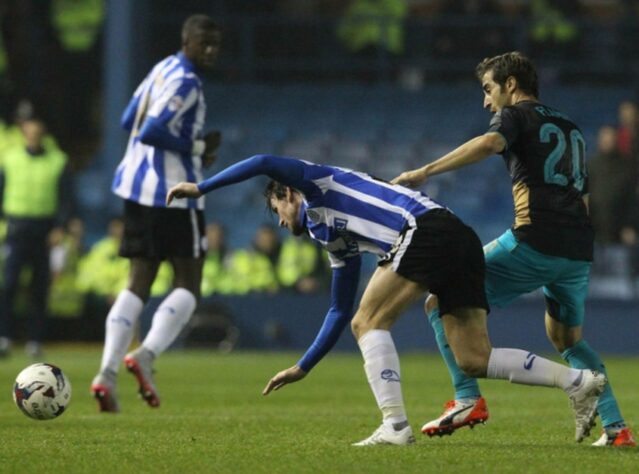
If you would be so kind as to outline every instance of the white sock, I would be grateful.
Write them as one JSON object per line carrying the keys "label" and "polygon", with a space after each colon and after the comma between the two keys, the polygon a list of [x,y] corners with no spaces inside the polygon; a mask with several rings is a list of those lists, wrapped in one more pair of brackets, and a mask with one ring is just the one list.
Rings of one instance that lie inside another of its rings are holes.
{"label": "white sock", "polygon": [[152,325],[142,344],[147,349],[151,351],[156,357],[167,349],[176,338],[184,327],[188,322],[197,305],[197,301],[194,295],[189,291],[183,288],[176,288],[163,300],[153,316]]}
{"label": "white sock", "polygon": [[105,340],[100,372],[107,370],[117,374],[120,365],[131,343],[135,330],[135,326],[144,306],[144,302],[136,295],[127,289],[123,289],[118,295],[108,314],[105,324]]}
{"label": "white sock", "polygon": [[582,371],[565,366],[523,350],[515,349],[493,348],[488,363],[487,378],[496,379],[506,379],[514,383],[555,387],[568,391],[580,384]]}
{"label": "white sock", "polygon": [[382,412],[384,423],[395,424],[407,421],[402,395],[400,379],[400,367],[399,358],[393,340],[389,331],[375,329],[369,331],[360,338],[358,343],[364,359],[364,368],[370,385],[379,408]]}

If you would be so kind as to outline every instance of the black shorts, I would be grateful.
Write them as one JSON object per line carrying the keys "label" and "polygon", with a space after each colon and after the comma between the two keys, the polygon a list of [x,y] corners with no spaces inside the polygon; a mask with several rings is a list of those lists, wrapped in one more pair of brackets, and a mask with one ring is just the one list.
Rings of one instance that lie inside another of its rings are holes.
{"label": "black shorts", "polygon": [[124,233],[119,252],[120,256],[128,258],[145,258],[162,260],[173,257],[184,257],[199,258],[204,256],[206,247],[203,211],[192,209],[163,208],[144,206],[129,200],[124,201]]}
{"label": "black shorts", "polygon": [[409,227],[404,230],[391,250],[380,263],[380,265],[391,264],[394,271],[406,278],[422,285],[438,297],[441,316],[457,308],[466,307],[477,307],[489,310],[484,284],[485,270],[484,254],[480,240],[474,231],[448,210],[436,209],[418,217],[415,228]]}

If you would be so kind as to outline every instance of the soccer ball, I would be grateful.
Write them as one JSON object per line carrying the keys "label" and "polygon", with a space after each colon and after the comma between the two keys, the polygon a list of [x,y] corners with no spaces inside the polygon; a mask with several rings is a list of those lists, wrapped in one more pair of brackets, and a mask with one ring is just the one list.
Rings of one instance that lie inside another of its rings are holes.
{"label": "soccer ball", "polygon": [[58,367],[45,363],[37,363],[26,368],[19,373],[16,379],[13,390],[13,400],[22,412],[29,417],[40,420],[46,420],[56,418],[64,412],[70,401],[72,390],[68,379]]}

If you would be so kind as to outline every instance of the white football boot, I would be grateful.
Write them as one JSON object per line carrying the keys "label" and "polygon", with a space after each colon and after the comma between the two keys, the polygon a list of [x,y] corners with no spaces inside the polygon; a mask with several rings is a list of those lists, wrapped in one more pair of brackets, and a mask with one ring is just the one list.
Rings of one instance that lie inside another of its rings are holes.
{"label": "white football boot", "polygon": [[354,446],[390,445],[409,445],[415,443],[415,438],[412,431],[412,427],[408,426],[398,431],[394,430],[392,426],[382,423],[382,425],[369,437],[359,442],[351,444]]}
{"label": "white football boot", "polygon": [[570,402],[575,415],[575,426],[576,424],[575,440],[580,443],[585,437],[589,436],[591,430],[595,425],[596,411],[598,399],[604,389],[607,380],[605,376],[598,372],[590,370],[582,370],[582,375],[581,382],[579,386],[568,391]]}

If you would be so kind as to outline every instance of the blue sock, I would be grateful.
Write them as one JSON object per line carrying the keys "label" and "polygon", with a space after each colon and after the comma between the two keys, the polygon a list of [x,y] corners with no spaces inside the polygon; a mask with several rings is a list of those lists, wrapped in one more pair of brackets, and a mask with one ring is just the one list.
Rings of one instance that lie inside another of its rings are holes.
{"label": "blue sock", "polygon": [[[561,356],[568,362],[571,367],[579,369],[587,369],[596,370],[606,375],[606,370],[602,361],[596,352],[590,347],[586,341],[582,339],[578,343],[562,352]],[[625,426],[616,400],[613,393],[610,383],[608,382],[598,401],[597,409],[598,413],[601,418],[604,428],[614,425]]]}
{"label": "blue sock", "polygon": [[463,373],[456,363],[454,355],[447,341],[441,319],[439,315],[439,309],[437,307],[427,315],[430,323],[435,333],[437,344],[440,352],[448,368],[455,391],[455,400],[470,398],[477,398],[482,396],[476,379],[469,377]]}

